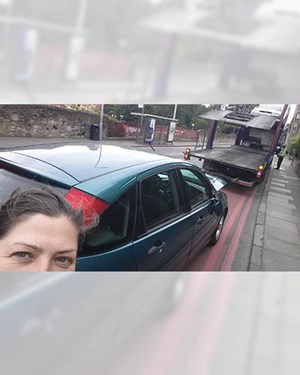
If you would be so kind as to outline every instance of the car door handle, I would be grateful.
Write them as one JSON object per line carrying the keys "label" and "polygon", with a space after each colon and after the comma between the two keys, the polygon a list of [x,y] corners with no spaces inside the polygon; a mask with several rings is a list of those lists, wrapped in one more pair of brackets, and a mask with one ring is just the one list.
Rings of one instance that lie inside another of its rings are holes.
{"label": "car door handle", "polygon": [[199,225],[203,222],[204,218],[205,217],[201,216],[197,219],[196,224]]}
{"label": "car door handle", "polygon": [[148,255],[160,255],[158,254],[162,253],[163,249],[166,245],[166,243],[162,241],[161,241],[157,244],[156,244],[148,250]]}

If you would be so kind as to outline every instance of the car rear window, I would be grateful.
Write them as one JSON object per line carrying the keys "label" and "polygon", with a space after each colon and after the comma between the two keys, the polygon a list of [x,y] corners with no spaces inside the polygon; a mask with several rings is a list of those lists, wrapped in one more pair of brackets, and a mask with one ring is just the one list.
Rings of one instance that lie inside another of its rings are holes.
{"label": "car rear window", "polygon": [[134,186],[121,196],[110,206],[102,213],[100,215],[100,220],[99,225],[88,234],[82,250],[78,255],[79,257],[101,253],[111,250],[130,242],[133,233],[136,210],[136,187]]}
{"label": "car rear window", "polygon": [[[6,201],[14,191],[18,188],[24,189],[36,187],[42,187],[46,186],[46,185],[38,181],[20,176],[4,169],[0,169],[0,204]],[[54,187],[58,190],[63,194],[67,194],[67,190],[60,188]]]}

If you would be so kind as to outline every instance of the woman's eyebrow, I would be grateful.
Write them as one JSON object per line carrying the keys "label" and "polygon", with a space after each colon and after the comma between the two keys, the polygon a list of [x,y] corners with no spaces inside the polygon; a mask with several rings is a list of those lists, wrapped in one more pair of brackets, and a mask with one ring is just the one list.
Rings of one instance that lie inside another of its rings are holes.
{"label": "woman's eyebrow", "polygon": [[31,248],[32,250],[36,250],[41,251],[41,250],[38,246],[31,244],[23,242],[16,242],[12,244],[15,245],[21,245]]}
{"label": "woman's eyebrow", "polygon": [[77,252],[77,250],[75,249],[68,249],[66,250],[62,250],[55,253],[59,254],[62,253]]}
{"label": "woman's eyebrow", "polygon": [[[12,245],[21,245],[31,248],[33,250],[37,251],[41,251],[43,250],[39,247],[35,245],[24,242],[17,242]],[[64,253],[77,252],[77,250],[75,249],[68,249],[64,250],[61,250],[55,253],[59,254]]]}

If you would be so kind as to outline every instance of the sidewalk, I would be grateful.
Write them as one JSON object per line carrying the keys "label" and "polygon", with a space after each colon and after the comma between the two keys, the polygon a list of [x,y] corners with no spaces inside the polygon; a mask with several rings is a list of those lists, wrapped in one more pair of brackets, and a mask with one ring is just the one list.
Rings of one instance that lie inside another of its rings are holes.
{"label": "sidewalk", "polygon": [[[45,144],[78,143],[83,143],[88,144],[90,143],[94,144],[98,142],[93,140],[82,138],[78,139],[60,138],[44,138],[22,137],[0,137],[0,149],[4,149],[17,147],[30,146]],[[137,144],[134,139],[132,140],[124,138],[126,139],[112,139],[104,140],[99,143],[104,144],[120,146],[127,148],[136,148],[142,147],[149,148],[149,144]],[[187,140],[183,140],[167,144],[163,143],[159,144],[153,144],[153,147],[189,147],[195,143],[195,141]]]}
{"label": "sidewalk", "polygon": [[264,190],[259,209],[254,237],[250,267],[250,271],[300,271],[300,179],[295,172],[288,157],[285,157],[279,171],[276,168],[277,159],[274,160],[273,167],[270,171]]}

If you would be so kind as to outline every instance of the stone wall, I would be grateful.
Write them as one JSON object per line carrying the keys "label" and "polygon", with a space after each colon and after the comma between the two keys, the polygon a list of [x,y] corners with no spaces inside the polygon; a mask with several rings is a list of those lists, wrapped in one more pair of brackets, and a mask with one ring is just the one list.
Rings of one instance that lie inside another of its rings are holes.
{"label": "stone wall", "polygon": [[0,105],[0,136],[37,137],[79,138],[89,138],[91,124],[99,124],[101,115],[67,109],[59,107],[43,105]]}

